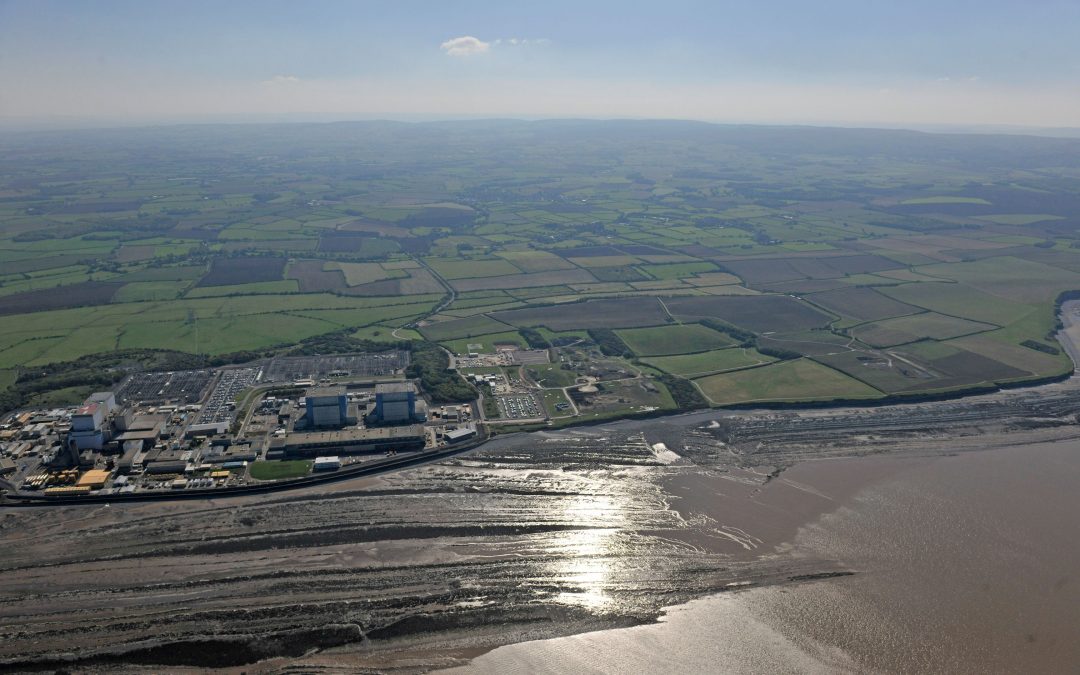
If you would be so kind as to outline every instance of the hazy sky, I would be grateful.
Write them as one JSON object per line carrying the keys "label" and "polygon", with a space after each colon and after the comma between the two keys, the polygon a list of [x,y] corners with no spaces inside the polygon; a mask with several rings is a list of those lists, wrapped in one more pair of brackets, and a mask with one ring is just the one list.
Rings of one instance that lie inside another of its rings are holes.
{"label": "hazy sky", "polygon": [[0,118],[64,117],[154,121],[184,118],[329,113],[342,118],[500,116],[677,117],[719,121],[886,124],[948,123],[1080,126],[1080,0],[880,1],[873,0],[724,2],[607,0],[345,1],[158,0],[110,1],[0,0]]}

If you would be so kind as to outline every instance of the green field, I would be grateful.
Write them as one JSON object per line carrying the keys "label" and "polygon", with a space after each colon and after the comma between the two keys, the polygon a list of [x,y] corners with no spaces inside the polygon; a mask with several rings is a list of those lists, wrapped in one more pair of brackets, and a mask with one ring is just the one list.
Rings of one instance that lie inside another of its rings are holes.
{"label": "green field", "polygon": [[479,315],[466,318],[430,323],[419,329],[429,340],[440,341],[466,337],[473,337],[506,331],[511,327],[506,324],[484,315]]}
{"label": "green field", "polygon": [[698,324],[686,324],[634,329],[623,329],[615,332],[638,356],[653,356],[702,352],[724,347],[734,344],[727,335]]}
{"label": "green field", "polygon": [[929,312],[864,324],[851,330],[853,336],[872,346],[884,347],[911,342],[922,339],[945,340],[961,336],[995,329],[995,325]]}
{"label": "green field", "polygon": [[480,353],[495,353],[497,344],[515,344],[524,349],[526,342],[517,331],[506,331],[504,332],[488,334],[480,336],[463,338],[442,341],[440,344],[455,354],[468,354],[470,345],[479,346]]}
{"label": "green field", "polygon": [[149,281],[147,282],[132,282],[121,287],[113,297],[113,302],[131,302],[146,301],[167,300],[179,298],[189,284],[188,282],[164,281]]}
{"label": "green field", "polygon": [[917,283],[893,287],[881,288],[880,292],[897,300],[943,314],[971,320],[1003,326],[1021,319],[1033,310],[1031,306],[988,294],[975,288],[961,284],[931,283]]}
{"label": "green field", "polygon": [[557,407],[560,403],[569,406],[569,402],[561,390],[550,390],[543,392],[542,396],[544,405],[548,415],[553,417],[560,416],[569,416],[573,414],[573,409],[568,407],[560,411]]}
{"label": "green field", "polygon": [[713,263],[705,262],[689,262],[687,263],[644,265],[638,267],[645,273],[657,279],[680,279],[695,276],[704,273],[716,272],[716,267]]}
{"label": "green field", "polygon": [[576,371],[563,368],[560,364],[547,364],[545,365],[535,365],[527,366],[527,370],[532,380],[542,387],[547,388],[560,388],[576,384],[577,375]]}
{"label": "green field", "polygon": [[806,359],[776,363],[763,367],[710,376],[694,381],[709,401],[715,405],[723,405],[752,402],[770,402],[842,399],[870,399],[882,397],[881,392],[835,370]]}
{"label": "green field", "polygon": [[522,272],[510,262],[502,259],[488,260],[458,260],[428,259],[428,264],[446,279],[459,279],[480,278],[518,274]]}
{"label": "green field", "polygon": [[277,281],[234,285],[225,285],[191,289],[185,296],[191,298],[249,295],[299,292],[298,281],[292,280]]}
{"label": "green field", "polygon": [[311,473],[312,462],[308,460],[283,461],[257,461],[250,464],[249,469],[251,477],[257,480],[274,480],[304,477]]}
{"label": "green field", "polygon": [[775,358],[761,354],[754,349],[732,348],[682,355],[654,357],[643,359],[642,362],[668,373],[690,378],[721,372],[739,369],[774,362]]}
{"label": "green field", "polygon": [[1062,291],[1080,288],[1080,273],[1012,256],[1000,256],[982,260],[964,263],[934,265],[918,268],[921,272],[938,277],[952,279],[999,298],[1018,303],[1040,303]]}
{"label": "green field", "polygon": [[387,279],[405,277],[409,275],[402,269],[388,269],[378,263],[360,263],[338,262],[326,263],[325,270],[341,270],[345,277],[347,285],[355,286]]}
{"label": "green field", "polygon": [[265,295],[131,303],[23,314],[0,322],[0,368],[41,364],[74,359],[84,355],[121,348],[155,348],[215,354],[296,342],[302,339],[341,328],[341,322],[314,313],[320,311],[356,311],[352,325],[360,326],[384,320],[379,313],[396,306],[410,314],[430,309],[428,302],[399,305],[404,299],[370,299],[342,297],[328,294],[305,295]]}

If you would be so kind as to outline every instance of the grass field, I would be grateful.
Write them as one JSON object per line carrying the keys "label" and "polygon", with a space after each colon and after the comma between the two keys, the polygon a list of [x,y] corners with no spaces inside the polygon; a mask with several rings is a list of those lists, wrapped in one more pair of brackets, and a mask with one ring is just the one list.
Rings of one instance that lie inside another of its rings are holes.
{"label": "grass field", "polygon": [[826,400],[833,399],[870,399],[882,397],[881,392],[835,370],[806,359],[798,359],[745,370],[711,376],[695,380],[696,384],[709,401],[715,405],[722,405],[752,402]]}
{"label": "grass field", "polygon": [[387,269],[379,263],[353,263],[335,262],[326,263],[325,269],[331,270],[336,269],[343,272],[347,286],[356,286],[386,279],[407,277],[409,275],[402,269]]}
{"label": "grass field", "polygon": [[616,331],[618,336],[639,356],[656,356],[678,354],[688,354],[713,350],[735,344],[727,335],[698,324],[688,324],[660,326],[648,328],[624,329]]}
{"label": "grass field", "polygon": [[872,346],[886,347],[922,339],[945,340],[961,336],[996,329],[994,325],[944,315],[933,312],[924,312],[919,314],[880,321],[859,326],[850,330],[853,336]]}
{"label": "grass field", "polygon": [[522,327],[544,326],[555,331],[595,328],[617,328],[662,325],[669,322],[669,318],[656,298],[599,300],[492,313],[493,317],[503,322]]}
{"label": "grass field", "polygon": [[872,288],[848,288],[811,294],[807,299],[833,313],[852,318],[859,321],[873,321],[919,313],[922,309],[893,299],[883,295]]}
{"label": "grass field", "polygon": [[249,283],[237,285],[225,285],[203,286],[197,287],[189,291],[185,296],[191,298],[216,297],[235,295],[270,294],[299,292],[300,288],[297,281],[291,279],[278,281]]}
{"label": "grass field", "polygon": [[427,259],[428,264],[443,277],[450,280],[463,279],[493,277],[519,274],[522,271],[505,259],[484,260],[461,260]]}
{"label": "grass field", "polygon": [[466,318],[431,323],[419,329],[429,340],[440,341],[479,336],[487,334],[506,332],[512,326],[483,315],[479,315]]}
{"label": "grass field", "polygon": [[1071,371],[1072,363],[1064,352],[1056,356],[1050,355],[1021,346],[1010,341],[997,331],[955,339],[945,344],[955,345],[1002,363],[1042,376],[1054,375]]}
{"label": "grass field", "polygon": [[651,265],[643,265],[638,268],[655,279],[681,279],[705,273],[716,272],[716,267],[713,263],[705,262],[688,262],[684,263]]}
{"label": "grass field", "polygon": [[0,368],[41,364],[74,359],[82,355],[122,348],[165,348],[183,351],[215,354],[297,342],[302,339],[341,328],[340,323],[309,314],[326,310],[363,310],[354,315],[360,326],[381,321],[379,312],[397,307],[392,312],[419,313],[432,306],[427,302],[406,304],[405,298],[375,299],[349,298],[326,294],[305,295],[262,295],[128,303],[16,315],[0,323]]}
{"label": "grass field", "polygon": [[503,276],[459,278],[453,281],[452,284],[458,291],[492,290],[535,288],[576,283],[594,283],[596,279],[587,270],[576,268],[570,269],[549,271],[523,274],[514,269],[514,274]]}
{"label": "grass field", "polygon": [[527,371],[534,382],[545,388],[565,387],[576,384],[576,371],[563,369],[559,364],[546,364],[544,365],[535,365],[527,366]]}
{"label": "grass field", "polygon": [[[569,408],[569,402],[561,390],[549,390],[542,392],[543,402],[549,416],[555,417],[560,416],[568,416],[572,415],[572,408]],[[564,404],[566,407],[562,410],[557,409],[559,404]]]}
{"label": "grass field", "polygon": [[713,318],[756,332],[788,331],[825,326],[832,320],[830,316],[806,303],[788,296],[762,295],[750,296],[677,297],[665,299],[666,306],[673,315],[685,321]]}
{"label": "grass field", "polygon": [[147,281],[145,282],[134,282],[128,283],[118,289],[112,298],[112,302],[130,302],[168,300],[178,298],[191,282],[180,281]]}
{"label": "grass field", "polygon": [[898,300],[943,314],[996,325],[1003,326],[1021,319],[1033,310],[1032,306],[988,294],[973,287],[962,284],[936,283],[915,283],[879,289],[881,293]]}
{"label": "grass field", "polygon": [[274,480],[303,477],[308,475],[311,470],[312,462],[308,460],[294,460],[290,461],[256,461],[249,465],[249,471],[252,478],[259,480]]}
{"label": "grass field", "polygon": [[511,263],[521,271],[526,273],[543,272],[557,270],[570,269],[575,267],[572,263],[561,257],[546,251],[530,250],[532,251],[501,251],[497,255]]}
{"label": "grass field", "polygon": [[50,391],[34,395],[29,402],[32,406],[40,407],[71,406],[80,404],[96,390],[91,386],[75,386]]}
{"label": "grass field", "polygon": [[935,265],[919,268],[920,272],[940,277],[952,279],[994,296],[1021,303],[1040,303],[1064,290],[1080,289],[1080,274],[1061,268],[1011,256],[999,256],[982,260],[962,263]]}
{"label": "grass field", "polygon": [[777,359],[759,353],[755,350],[736,347],[692,354],[646,358],[642,362],[666,372],[688,378],[692,378],[769,363]]}
{"label": "grass field", "polygon": [[496,333],[473,337],[460,338],[441,341],[440,344],[456,354],[465,354],[469,352],[469,345],[480,345],[479,351],[485,353],[492,353],[496,351],[496,344],[515,344],[523,348],[527,345],[525,341],[517,331],[505,331],[507,332]]}

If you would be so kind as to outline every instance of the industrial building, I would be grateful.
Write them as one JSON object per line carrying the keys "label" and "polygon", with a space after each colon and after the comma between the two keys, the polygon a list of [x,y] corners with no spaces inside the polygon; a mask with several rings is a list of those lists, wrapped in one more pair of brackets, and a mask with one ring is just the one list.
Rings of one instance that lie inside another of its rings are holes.
{"label": "industrial building", "polygon": [[418,414],[416,392],[411,382],[377,383],[375,390],[375,406],[368,420],[373,424],[407,424],[413,422],[422,421],[425,416]]}
{"label": "industrial building", "polygon": [[102,407],[104,415],[108,416],[118,408],[117,400],[113,392],[95,392],[86,400],[86,404],[94,403]]}
{"label": "industrial building", "polygon": [[190,438],[203,437],[224,434],[229,430],[230,426],[229,422],[218,422],[214,423],[191,424],[185,431],[185,437]]}
{"label": "industrial building", "polygon": [[81,487],[84,486],[94,489],[98,489],[103,488],[111,473],[106,470],[95,470],[86,471],[77,482],[77,486]]}
{"label": "industrial building", "polygon": [[72,415],[68,444],[79,451],[90,449],[95,450],[101,450],[106,440],[104,427],[105,407],[97,403],[88,401]]}
{"label": "industrial building", "polygon": [[[136,462],[143,449],[143,442],[140,440],[129,440],[122,443],[123,454],[117,465],[117,471],[123,474],[132,472],[136,467]],[[142,466],[140,461],[139,466]]]}
{"label": "industrial building", "polygon": [[348,400],[344,386],[312,388],[307,393],[305,399],[305,414],[306,426],[312,428],[340,428],[346,425],[348,421]]}
{"label": "industrial building", "polygon": [[468,426],[447,430],[443,435],[445,440],[449,443],[455,443],[475,437],[477,432],[475,426]]}
{"label": "industrial building", "polygon": [[218,464],[235,461],[255,461],[258,457],[259,453],[259,449],[255,447],[249,442],[242,443],[216,443],[211,446],[210,449],[202,454],[202,462]]}
{"label": "industrial building", "polygon": [[302,457],[318,457],[328,450],[347,455],[373,453],[391,450],[399,451],[420,450],[425,446],[426,434],[423,425],[409,425],[395,427],[352,429],[333,431],[293,433],[286,436],[273,439],[267,456]]}

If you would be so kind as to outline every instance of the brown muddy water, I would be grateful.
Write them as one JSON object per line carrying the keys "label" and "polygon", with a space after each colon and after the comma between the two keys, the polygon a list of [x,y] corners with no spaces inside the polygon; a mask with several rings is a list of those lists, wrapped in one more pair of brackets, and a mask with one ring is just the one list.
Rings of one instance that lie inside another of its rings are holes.
{"label": "brown muddy water", "polygon": [[[705,598],[668,610],[661,623],[507,646],[480,657],[459,672],[499,673],[614,672],[749,672],[788,673],[817,672],[1064,673],[1080,671],[1080,443],[1069,441],[911,460],[887,476],[875,478],[828,513],[799,529],[791,548],[791,556],[836,560],[856,571],[854,575],[805,583],[744,590]],[[875,459],[835,460],[850,469]]]}

